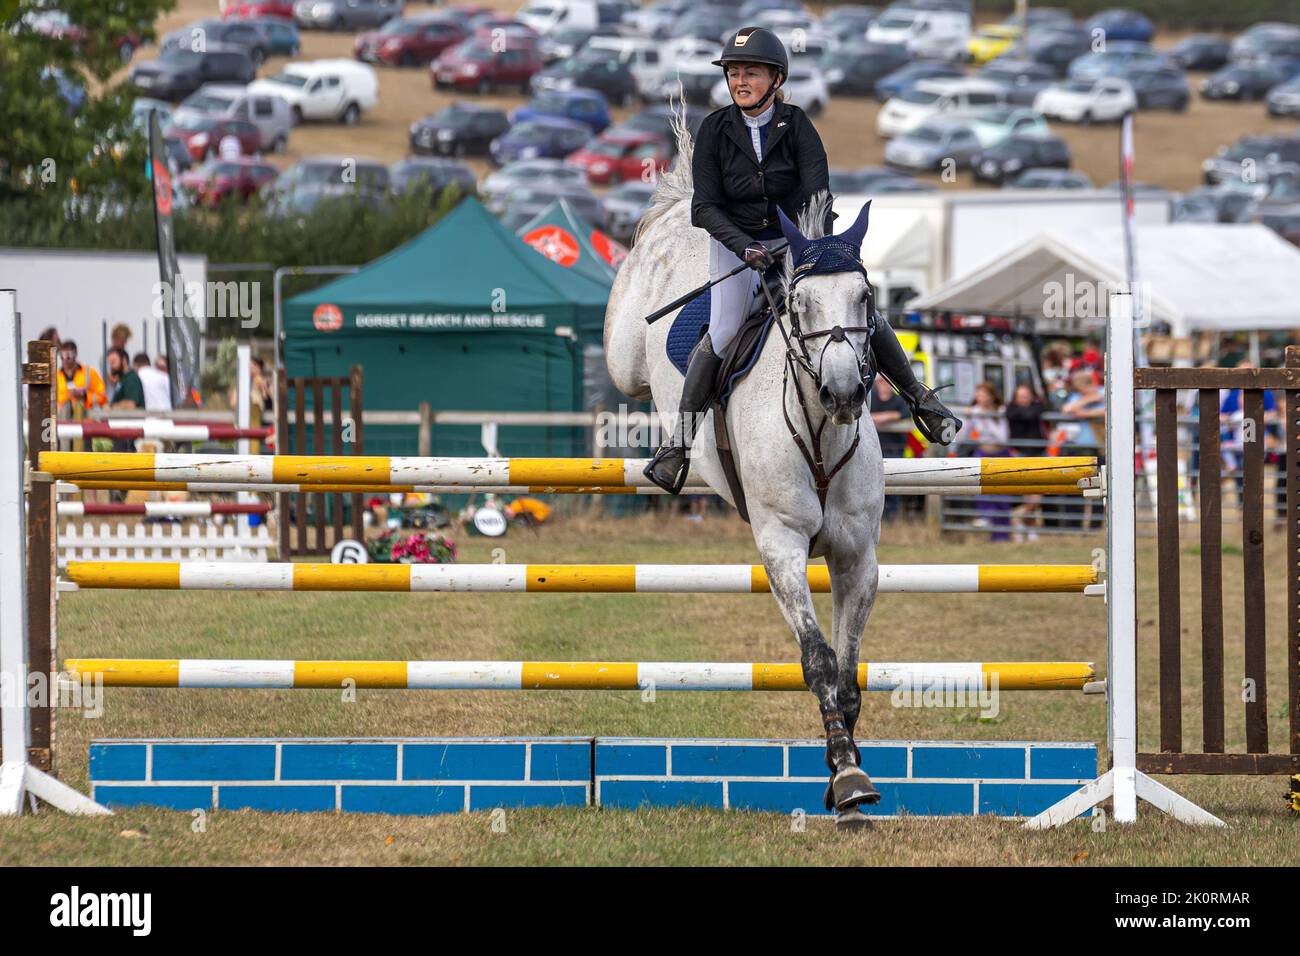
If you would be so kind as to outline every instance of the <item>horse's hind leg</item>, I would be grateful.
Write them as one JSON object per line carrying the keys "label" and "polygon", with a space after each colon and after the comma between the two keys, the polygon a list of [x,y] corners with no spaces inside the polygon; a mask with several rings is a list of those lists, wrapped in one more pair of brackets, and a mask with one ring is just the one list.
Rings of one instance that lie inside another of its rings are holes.
{"label": "horse's hind leg", "polygon": [[806,683],[818,701],[827,742],[827,760],[832,774],[828,797],[828,809],[846,812],[862,804],[879,801],[879,795],[867,776],[858,766],[856,751],[839,699],[840,669],[835,652],[825,639],[817,620],[807,579],[808,536],[772,520],[763,529],[755,528],[755,534],[772,590],[782,612],[800,644],[803,675]]}

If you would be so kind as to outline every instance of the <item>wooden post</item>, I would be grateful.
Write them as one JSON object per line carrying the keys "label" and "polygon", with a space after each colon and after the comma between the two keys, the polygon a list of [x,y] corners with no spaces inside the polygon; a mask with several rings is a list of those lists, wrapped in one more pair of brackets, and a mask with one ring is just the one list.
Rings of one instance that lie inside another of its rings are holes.
{"label": "wooden post", "polygon": [[421,401],[418,406],[419,421],[417,442],[418,446],[417,453],[420,457],[430,457],[432,453],[432,412],[430,403],[426,401]]}
{"label": "wooden post", "polygon": [[[28,662],[34,673],[39,670],[50,678],[50,695],[55,690],[54,676],[57,672],[56,609],[55,573],[57,557],[54,484],[47,482],[32,482],[28,495],[26,580],[28,616]],[[57,369],[57,351],[52,341],[27,342],[27,361],[22,368],[22,380],[28,387],[28,419],[27,460],[35,471],[41,450],[56,450],[54,376]],[[29,709],[30,739],[28,753],[31,764],[44,771],[54,773],[55,719],[51,700],[47,699]]]}

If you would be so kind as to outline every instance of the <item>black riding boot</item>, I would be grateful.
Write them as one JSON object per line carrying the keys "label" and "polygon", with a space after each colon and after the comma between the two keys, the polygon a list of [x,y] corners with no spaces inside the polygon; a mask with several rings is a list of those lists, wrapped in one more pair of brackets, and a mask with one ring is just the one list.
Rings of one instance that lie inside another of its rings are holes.
{"label": "black riding boot", "polygon": [[905,399],[910,407],[915,424],[928,441],[944,445],[950,444],[961,429],[963,423],[937,398],[936,390],[927,388],[916,379],[909,357],[903,349],[887,320],[878,315],[876,329],[871,338],[871,344],[879,369]]}
{"label": "black riding boot", "polygon": [[713,352],[710,336],[706,333],[690,355],[679,406],[677,426],[671,438],[662,445],[643,473],[654,484],[675,495],[680,493],[689,472],[688,452],[699,424],[707,411],[715,386],[722,360]]}

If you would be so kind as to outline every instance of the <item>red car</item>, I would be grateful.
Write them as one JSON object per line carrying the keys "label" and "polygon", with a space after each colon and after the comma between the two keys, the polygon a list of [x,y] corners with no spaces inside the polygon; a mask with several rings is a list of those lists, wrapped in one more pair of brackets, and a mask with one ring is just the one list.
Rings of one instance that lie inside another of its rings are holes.
{"label": "red car", "polygon": [[653,170],[656,175],[670,164],[672,155],[667,142],[660,136],[648,132],[607,131],[567,158],[566,163],[584,168],[589,182],[597,184],[612,184],[621,182],[643,180]]}
{"label": "red car", "polygon": [[180,176],[180,185],[190,193],[196,203],[214,207],[226,199],[235,198],[245,202],[278,176],[278,169],[257,159],[242,158],[235,160],[212,159],[201,167]]}
{"label": "red car", "polygon": [[541,37],[534,29],[523,22],[508,16],[501,15],[478,21],[474,25],[474,38],[486,43],[498,38],[503,38],[508,46],[537,46]]}
{"label": "red car", "polygon": [[202,116],[174,122],[168,129],[167,138],[182,141],[195,163],[219,154],[219,145],[226,136],[235,136],[239,142],[241,154],[245,156],[257,155],[261,150],[261,133],[257,126],[245,120],[229,119],[218,119]]}
{"label": "red car", "polygon": [[[97,39],[89,35],[85,28],[72,22],[67,13],[54,9],[48,9],[35,14],[31,21],[34,31],[49,37],[69,42],[74,48],[81,49],[95,43]],[[111,41],[115,47],[122,62],[128,63],[136,50],[145,42],[140,34],[133,32],[113,36]]]}
{"label": "red car", "polygon": [[294,19],[293,4],[292,0],[243,0],[243,2],[234,2],[228,3],[224,10],[223,17],[227,19],[239,18],[274,17],[292,22]]}
{"label": "red car", "polygon": [[435,89],[449,87],[488,93],[499,87],[514,87],[525,93],[529,92],[529,80],[544,67],[541,55],[535,46],[521,46],[510,43],[501,52],[494,52],[490,42],[472,39],[448,49],[431,64],[431,79]]}
{"label": "red car", "polygon": [[462,26],[450,18],[438,16],[426,17],[393,18],[379,30],[362,33],[355,42],[354,53],[356,59],[373,63],[384,63],[397,66],[411,66],[430,63],[448,48],[461,42],[467,37]]}

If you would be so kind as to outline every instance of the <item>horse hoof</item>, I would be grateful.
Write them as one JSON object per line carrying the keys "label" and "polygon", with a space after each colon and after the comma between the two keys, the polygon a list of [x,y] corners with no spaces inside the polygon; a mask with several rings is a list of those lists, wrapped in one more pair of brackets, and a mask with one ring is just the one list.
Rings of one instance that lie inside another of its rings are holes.
{"label": "horse hoof", "polygon": [[838,813],[835,818],[836,832],[852,832],[869,830],[873,828],[873,824],[870,818],[859,809],[855,808],[846,812]]}
{"label": "horse hoof", "polygon": [[832,795],[835,810],[842,813],[864,804],[877,804],[882,796],[872,783],[868,775],[858,767],[845,767],[832,778],[829,789]]}

